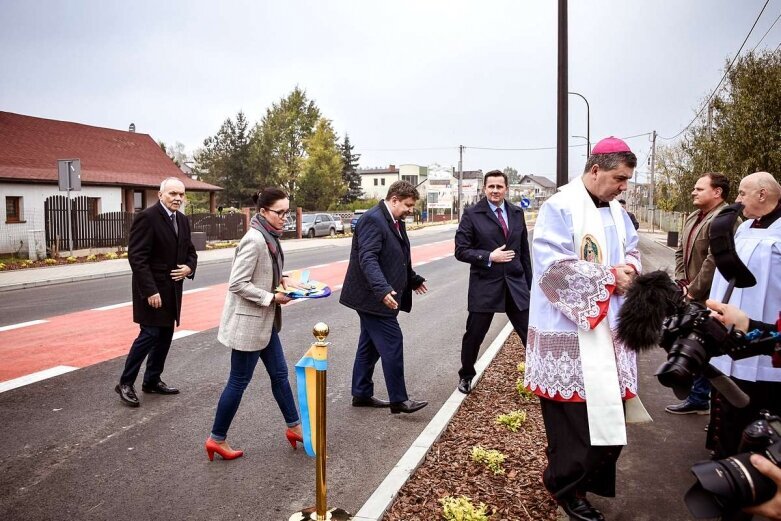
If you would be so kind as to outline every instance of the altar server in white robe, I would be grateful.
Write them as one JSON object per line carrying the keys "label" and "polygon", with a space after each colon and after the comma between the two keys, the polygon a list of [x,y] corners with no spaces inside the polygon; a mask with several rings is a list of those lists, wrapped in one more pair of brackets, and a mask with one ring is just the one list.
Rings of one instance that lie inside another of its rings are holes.
{"label": "altar server in white robe", "polygon": [[[744,205],[743,213],[747,220],[740,225],[735,236],[735,245],[738,256],[754,275],[757,280],[754,286],[733,291],[729,303],[738,307],[753,319],[772,324],[781,318],[781,241],[781,186],[768,172],[757,172],[747,176],[741,181],[736,201]],[[757,356],[735,361],[725,355],[712,359],[711,363],[731,378],[750,398],[750,404],[743,409],[734,407],[717,391],[714,395],[708,432],[707,447],[715,452],[716,459],[734,455],[737,451],[743,429],[749,424],[759,418],[759,410],[766,409],[776,414],[781,414],[781,368],[774,366],[771,356]],[[724,296],[728,283],[718,270],[714,277],[710,298],[720,302]]]}
{"label": "altar server in white robe", "polygon": [[638,248],[638,236],[629,216],[616,199],[626,188],[638,160],[623,140],[611,137],[597,143],[588,159],[583,175],[564,186],[542,205],[535,225],[532,249],[534,276],[531,292],[529,328],[526,355],[525,386],[540,397],[548,445],[546,452],[548,463],[543,475],[544,484],[572,520],[604,520],[604,516],[585,499],[587,492],[609,497],[615,496],[615,465],[626,438],[625,421],[635,407],[640,418],[648,419],[641,405],[628,406],[625,419],[624,402],[637,396],[637,375],[635,353],[625,348],[616,338],[618,315],[625,291],[642,268]]}

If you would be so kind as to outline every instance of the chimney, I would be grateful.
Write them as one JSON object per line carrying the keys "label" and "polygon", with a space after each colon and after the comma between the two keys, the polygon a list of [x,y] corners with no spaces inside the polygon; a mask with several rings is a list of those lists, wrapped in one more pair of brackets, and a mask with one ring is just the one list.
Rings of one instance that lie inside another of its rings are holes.
{"label": "chimney", "polygon": [[395,165],[391,164],[389,166],[389,170],[392,171],[396,169]]}
{"label": "chimney", "polygon": [[131,122],[128,129],[130,133],[135,133],[136,129],[136,128],[135,124]]}

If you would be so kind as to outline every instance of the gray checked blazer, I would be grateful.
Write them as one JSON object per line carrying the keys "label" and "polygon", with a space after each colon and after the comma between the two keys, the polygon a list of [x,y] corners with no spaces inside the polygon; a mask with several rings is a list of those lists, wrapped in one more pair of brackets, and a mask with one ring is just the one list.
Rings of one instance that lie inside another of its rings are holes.
{"label": "gray checked blazer", "polygon": [[243,237],[236,249],[230,275],[229,284],[218,333],[218,341],[226,346],[239,351],[260,351],[268,345],[273,327],[279,332],[281,328],[281,308],[273,299],[274,295],[272,258],[263,236],[259,231],[251,228]]}

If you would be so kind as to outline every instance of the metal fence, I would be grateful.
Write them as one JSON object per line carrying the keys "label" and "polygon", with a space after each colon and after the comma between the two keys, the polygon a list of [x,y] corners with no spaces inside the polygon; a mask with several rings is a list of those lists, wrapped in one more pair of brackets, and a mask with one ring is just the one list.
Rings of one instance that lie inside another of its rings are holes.
{"label": "metal fence", "polygon": [[[72,198],[70,202],[70,227],[68,219],[69,209],[67,197],[58,195],[47,198],[44,204],[43,218],[47,248],[51,251],[62,251],[69,248],[71,237],[75,250],[102,247],[126,247],[132,222],[136,214],[128,212],[109,212],[96,214],[94,208],[90,208],[88,198],[81,196]],[[245,216],[241,214],[231,214],[217,215],[206,213],[186,214],[192,232],[205,232],[208,240],[231,240],[240,239],[245,233]]]}

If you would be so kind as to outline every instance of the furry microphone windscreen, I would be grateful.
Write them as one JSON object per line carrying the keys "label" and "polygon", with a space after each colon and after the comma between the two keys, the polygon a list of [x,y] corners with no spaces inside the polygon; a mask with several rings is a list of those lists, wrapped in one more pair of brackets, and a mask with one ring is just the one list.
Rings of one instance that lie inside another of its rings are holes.
{"label": "furry microphone windscreen", "polygon": [[628,348],[638,352],[656,347],[660,341],[663,322],[666,317],[675,313],[683,302],[680,288],[664,270],[659,270],[637,276],[626,293],[624,302],[619,314],[618,337]]}

